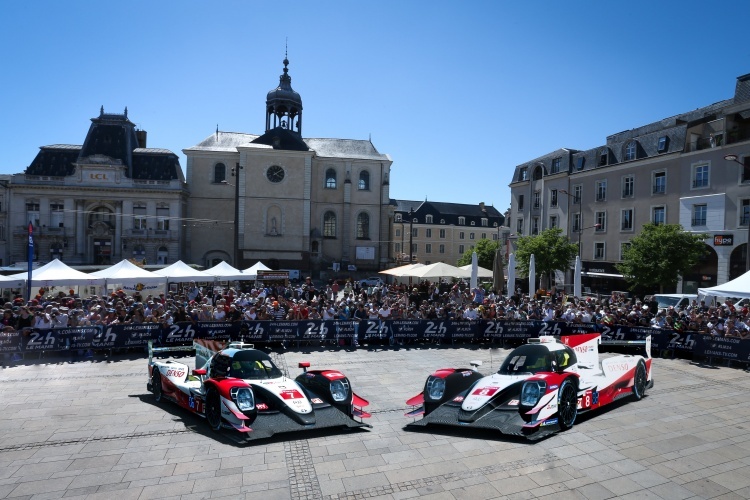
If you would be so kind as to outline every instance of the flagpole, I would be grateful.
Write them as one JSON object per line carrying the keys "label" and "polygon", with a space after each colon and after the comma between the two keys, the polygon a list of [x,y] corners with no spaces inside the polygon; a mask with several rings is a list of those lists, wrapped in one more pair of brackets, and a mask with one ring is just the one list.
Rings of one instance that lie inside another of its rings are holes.
{"label": "flagpole", "polygon": [[31,222],[29,222],[28,229],[28,272],[26,292],[26,300],[27,304],[30,300],[30,298],[32,279],[32,271],[34,251],[33,232],[33,226]]}

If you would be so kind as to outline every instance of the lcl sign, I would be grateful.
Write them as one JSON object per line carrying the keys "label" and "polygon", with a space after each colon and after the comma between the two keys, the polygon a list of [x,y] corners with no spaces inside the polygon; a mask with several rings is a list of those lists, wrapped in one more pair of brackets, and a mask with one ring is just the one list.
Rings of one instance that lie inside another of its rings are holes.
{"label": "lcl sign", "polygon": [[714,246],[732,246],[733,244],[733,235],[715,235],[714,238]]}

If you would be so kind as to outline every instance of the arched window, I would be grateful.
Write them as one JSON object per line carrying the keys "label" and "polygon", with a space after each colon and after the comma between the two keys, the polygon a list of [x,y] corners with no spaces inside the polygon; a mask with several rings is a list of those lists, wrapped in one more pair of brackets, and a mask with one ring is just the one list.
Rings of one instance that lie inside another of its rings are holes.
{"label": "arched window", "polygon": [[637,155],[637,144],[635,140],[632,140],[627,143],[625,151],[625,161],[635,160]]}
{"label": "arched window", "polygon": [[325,188],[330,189],[336,189],[337,185],[337,178],[336,171],[330,167],[326,172],[325,179]]}
{"label": "arched window", "polygon": [[402,222],[403,219],[402,214],[396,214],[395,217],[395,222]]}
{"label": "arched window", "polygon": [[112,211],[108,208],[100,206],[96,208],[89,212],[89,227],[98,222],[103,222],[107,224],[110,228],[114,227],[114,219]]}
{"label": "arched window", "polygon": [[157,264],[167,264],[168,258],[168,249],[164,246],[162,246],[158,248],[157,253]]}
{"label": "arched window", "polygon": [[336,238],[336,216],[333,212],[329,211],[324,214],[324,221],[323,228],[324,226],[323,234],[325,238]]}
{"label": "arched window", "polygon": [[359,178],[358,189],[361,190],[370,190],[370,175],[368,171],[362,171],[360,174]]}
{"label": "arched window", "polygon": [[225,164],[221,163],[217,163],[214,167],[214,171],[213,180],[214,183],[221,183],[226,181],[226,168]]}
{"label": "arched window", "polygon": [[357,236],[356,234],[357,239],[369,239],[369,223],[370,219],[368,213],[360,213],[357,218],[357,227],[356,225]]}
{"label": "arched window", "polygon": [[133,248],[132,252],[133,254],[133,258],[138,260],[142,260],[145,259],[146,255],[146,250],[143,244],[136,244]]}

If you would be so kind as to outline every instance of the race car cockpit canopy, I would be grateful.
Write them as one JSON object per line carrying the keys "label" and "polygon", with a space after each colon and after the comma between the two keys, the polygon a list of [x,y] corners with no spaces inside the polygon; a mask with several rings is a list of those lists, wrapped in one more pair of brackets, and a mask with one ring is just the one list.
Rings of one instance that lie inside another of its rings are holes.
{"label": "race car cockpit canopy", "polygon": [[[497,373],[503,375],[535,374],[539,372],[549,372],[566,369],[577,362],[575,352],[565,345],[560,349],[550,350],[545,344],[528,344],[516,348],[504,361]],[[553,359],[555,362],[556,367],[553,367]]]}
{"label": "race car cockpit canopy", "polygon": [[209,369],[209,376],[214,377],[227,377],[243,379],[269,379],[282,377],[283,373],[273,362],[267,354],[259,350],[249,349],[238,350],[234,349],[228,349],[218,353],[212,357]]}

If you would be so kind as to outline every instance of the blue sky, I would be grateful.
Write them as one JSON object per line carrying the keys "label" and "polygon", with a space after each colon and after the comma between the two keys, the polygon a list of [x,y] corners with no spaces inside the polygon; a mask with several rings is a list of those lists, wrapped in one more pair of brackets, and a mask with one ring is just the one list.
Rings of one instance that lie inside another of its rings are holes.
{"label": "blue sky", "polygon": [[1,173],[23,172],[43,144],[82,144],[90,122],[103,104],[106,111],[121,112],[127,105],[130,119],[148,132],[148,146],[166,148],[178,153],[185,168],[182,150],[201,141],[215,130],[263,133],[265,94],[278,84],[287,37],[292,85],[303,97],[303,136],[367,139],[393,159],[391,194],[392,198],[492,204],[503,212],[509,205],[509,183],[515,166],[559,148],[587,149],[606,143],[606,136],[732,97],[737,76],[750,73],[750,50],[745,25],[750,15],[750,1],[702,2],[687,0],[472,2],[440,1],[309,2],[191,1],[48,1],[2,2],[0,40],[4,49],[0,121]]}

